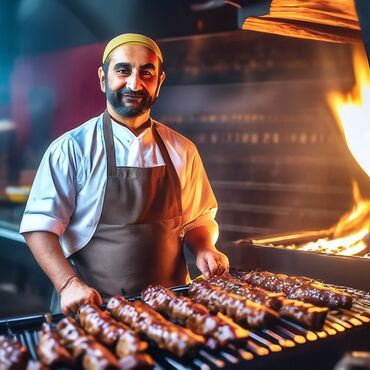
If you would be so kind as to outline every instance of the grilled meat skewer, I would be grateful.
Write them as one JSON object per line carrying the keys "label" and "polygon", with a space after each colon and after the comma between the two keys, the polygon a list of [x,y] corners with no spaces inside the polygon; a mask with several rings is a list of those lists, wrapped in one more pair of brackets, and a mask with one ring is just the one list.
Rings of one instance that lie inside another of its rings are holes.
{"label": "grilled meat skewer", "polygon": [[74,358],[76,360],[82,359],[83,368],[87,370],[95,370],[118,369],[120,368],[117,358],[105,347],[99,343],[91,336],[86,334],[83,329],[79,327],[76,321],[70,317],[66,317],[57,324],[57,329],[63,344],[67,349],[71,351]]}
{"label": "grilled meat skewer", "polygon": [[65,367],[70,368],[74,365],[74,360],[72,356],[62,344],[61,339],[58,334],[57,331],[52,329],[50,324],[44,323],[40,332],[39,333],[39,343],[37,347],[37,353],[40,360],[44,365],[50,368],[56,368]]}
{"label": "grilled meat skewer", "polygon": [[174,292],[159,285],[147,287],[141,294],[144,301],[148,304],[155,310],[166,314],[172,318],[183,324],[188,328],[198,334],[215,339],[218,345],[224,345],[231,341],[248,337],[249,332],[238,325],[229,319],[225,319],[223,315],[219,314],[218,316],[211,315],[209,311],[205,306],[196,303],[187,297],[176,295]]}
{"label": "grilled meat skewer", "polygon": [[[212,284],[221,287],[227,291],[244,297],[256,303],[264,304],[270,307],[275,307],[281,316],[292,320],[302,325],[311,330],[321,330],[323,326],[328,313],[328,308],[315,306],[309,303],[284,298],[284,293],[272,293],[258,287],[254,287],[235,278],[234,278],[228,274],[224,274],[221,276],[215,276],[208,280]],[[280,302],[277,305],[276,301]]]}
{"label": "grilled meat skewer", "polygon": [[306,328],[311,330],[318,331],[322,330],[329,310],[327,307],[319,307],[312,304],[296,300],[282,299],[282,306],[279,311],[280,315],[285,318],[290,319],[300,324]]}
{"label": "grilled meat skewer", "polygon": [[252,271],[250,272],[236,272],[234,275],[242,281],[255,286],[274,292],[282,292],[290,299],[294,299],[313,304],[317,306],[324,306],[332,309],[341,308],[351,308],[352,304],[352,296],[349,294],[333,288],[325,286],[314,280],[303,277],[288,276],[283,274],[277,274],[269,272]]}
{"label": "grilled meat skewer", "polygon": [[207,281],[212,284],[222,288],[229,292],[245,297],[246,299],[262,305],[264,305],[276,311],[277,311],[281,308],[282,302],[279,298],[284,297],[284,293],[278,293],[270,292],[261,288],[254,287],[239,280],[226,273],[220,276],[214,276]]}
{"label": "grilled meat skewer", "polygon": [[85,370],[100,370],[113,369],[130,370],[140,368],[152,368],[154,364],[150,357],[145,354],[132,354],[124,357],[118,360],[108,349],[91,336],[86,334],[84,330],[80,327],[78,325],[76,321],[70,317],[66,317],[57,324],[57,329],[63,343],[72,353],[75,360],[82,359],[82,365]]}
{"label": "grilled meat skewer", "polygon": [[25,370],[27,366],[29,355],[27,348],[23,346],[19,343],[10,338],[4,336],[0,336],[0,370]]}
{"label": "grilled meat skewer", "polygon": [[129,327],[112,319],[107,312],[103,311],[97,306],[93,304],[84,304],[79,310],[78,314],[81,325],[86,332],[94,336],[97,340],[106,345],[111,347],[115,346],[115,351],[118,357],[124,357],[130,354],[137,354],[144,351],[148,348],[148,343],[141,340],[138,335],[133,332]]}
{"label": "grilled meat skewer", "polygon": [[141,332],[145,334],[151,339],[156,342],[159,347],[167,350],[175,354],[180,357],[195,350],[206,342],[203,337],[192,332],[191,330],[178,326],[167,320],[148,305],[140,301],[130,302],[118,295],[110,299],[107,307],[112,316],[117,320],[121,321],[130,326],[136,332]]}
{"label": "grilled meat skewer", "polygon": [[212,311],[224,313],[239,323],[244,324],[251,328],[256,328],[267,327],[273,324],[279,317],[278,313],[268,307],[252,302],[241,296],[231,293],[225,291],[221,288],[211,284],[207,281],[203,279],[198,279],[193,281],[189,288],[189,296],[198,303],[204,304],[207,307]]}

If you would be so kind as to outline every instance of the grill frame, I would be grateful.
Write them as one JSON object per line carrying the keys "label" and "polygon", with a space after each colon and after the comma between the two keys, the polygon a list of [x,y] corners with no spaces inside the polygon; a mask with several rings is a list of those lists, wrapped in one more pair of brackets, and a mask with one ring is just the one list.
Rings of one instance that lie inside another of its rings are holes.
{"label": "grill frame", "polygon": [[219,247],[220,250],[228,256],[231,265],[238,269],[247,270],[263,270],[290,275],[305,275],[331,284],[363,290],[370,292],[370,258],[329,255],[303,251],[287,249],[245,242],[235,242]]}
{"label": "grill frame", "polygon": [[[225,370],[232,369],[243,369],[256,368],[266,370],[271,368],[285,370],[297,370],[297,362],[301,370],[314,368],[320,370],[332,369],[346,351],[355,350],[367,350],[370,342],[370,309],[367,313],[368,322],[356,327],[339,331],[334,336],[331,331],[338,325],[343,327],[338,320],[337,311],[331,311],[323,331],[314,333],[288,320],[280,319],[277,325],[269,329],[253,330],[250,339],[243,341],[238,344],[231,344],[216,350],[203,349],[194,357],[186,357],[180,360],[173,355],[157,348],[149,339],[150,347],[148,352],[154,359],[158,369],[195,369],[204,370],[221,369]],[[29,348],[32,360],[36,357],[35,344],[38,337],[37,333],[47,316],[41,314],[25,317],[19,317],[0,320],[0,334],[11,335]],[[278,344],[269,333],[269,330],[285,339],[291,339],[295,347],[282,347],[281,351],[275,351],[265,344],[261,343],[261,339],[269,339],[272,344]],[[174,292],[186,295],[188,290],[188,285],[172,288]],[[53,322],[57,322],[65,316],[60,314],[51,316]],[[243,359],[242,354],[248,357],[248,353],[254,354],[254,358],[249,360]],[[296,334],[295,338],[284,333],[284,329]],[[299,334],[306,342],[302,344],[297,343]],[[262,351],[268,349],[268,355],[258,355],[258,351]],[[140,299],[140,297],[132,297],[128,300]],[[327,337],[322,338],[325,332]]]}

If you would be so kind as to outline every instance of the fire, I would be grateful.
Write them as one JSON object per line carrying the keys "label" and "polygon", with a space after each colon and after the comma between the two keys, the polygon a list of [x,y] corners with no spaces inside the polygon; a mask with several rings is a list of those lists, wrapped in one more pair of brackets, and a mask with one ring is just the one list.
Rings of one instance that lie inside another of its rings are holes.
{"label": "fire", "polygon": [[[337,122],[344,137],[351,153],[361,167],[367,174],[370,178],[370,73],[364,49],[358,46],[354,48],[353,61],[356,82],[351,92],[346,95],[335,92],[329,94],[328,99],[331,108],[336,117]],[[307,251],[316,251],[324,253],[331,253],[348,256],[360,254],[368,248],[366,238],[369,234],[370,228],[370,199],[362,199],[357,183],[354,181],[353,186],[354,206],[352,210],[341,218],[337,225],[328,231],[333,235],[333,239],[325,238],[299,246],[297,249]]]}
{"label": "fire", "polygon": [[343,216],[337,224],[326,232],[327,235],[332,235],[332,238],[327,237],[318,239],[319,240],[300,245],[293,245],[285,246],[285,248],[302,250],[303,251],[317,252],[329,254],[333,254],[346,256],[363,255],[368,258],[370,254],[366,254],[368,247],[366,239],[368,237],[370,229],[370,200],[361,198],[357,183],[353,182],[353,191],[355,204],[352,210]]}
{"label": "fire", "polygon": [[[370,177],[370,72],[365,51],[357,46],[354,50],[353,60],[356,84],[347,96],[334,91],[328,95],[328,101],[351,153],[366,174]],[[298,245],[292,244],[279,247],[324,253],[349,256],[360,255],[370,258],[370,199],[362,199],[357,183],[353,182],[353,189],[354,205],[351,211],[344,215],[336,225],[329,229],[316,232],[317,236],[325,234],[325,237],[309,243]],[[309,232],[299,234],[303,236],[314,236],[315,233]],[[280,242],[281,238],[269,239],[270,243]]]}
{"label": "fire", "polygon": [[349,94],[345,95],[334,93],[329,94],[329,104],[336,117],[340,128],[344,136],[349,149],[356,160],[370,178],[370,157],[369,153],[370,133],[370,72],[364,49],[357,46],[354,50],[353,59],[356,83],[353,89]]}
{"label": "fire", "polygon": [[[370,152],[369,148],[370,138],[370,72],[364,48],[360,46],[356,46],[353,50],[353,60],[355,79],[356,83],[351,92],[345,96],[335,93],[331,93],[328,98],[330,106],[336,117],[337,121],[351,153],[355,159],[370,178]],[[355,204],[351,212],[343,216],[339,222],[335,227],[334,234],[335,239],[329,242],[336,243],[342,250],[337,254],[348,255],[356,255],[367,248],[367,244],[363,239],[369,234],[370,228],[370,200],[361,198],[358,186],[354,182],[353,191]]]}

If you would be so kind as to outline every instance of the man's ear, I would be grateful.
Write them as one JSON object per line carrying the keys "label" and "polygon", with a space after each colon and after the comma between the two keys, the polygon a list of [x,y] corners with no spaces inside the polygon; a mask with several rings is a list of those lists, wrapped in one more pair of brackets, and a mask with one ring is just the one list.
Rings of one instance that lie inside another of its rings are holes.
{"label": "man's ear", "polygon": [[102,92],[106,93],[105,82],[105,74],[102,67],[99,67],[98,71],[98,75],[100,84],[100,89],[101,87]]}
{"label": "man's ear", "polygon": [[164,81],[166,77],[166,75],[164,71],[162,71],[161,76],[160,74],[158,85],[156,94],[156,98],[158,98],[161,86]]}

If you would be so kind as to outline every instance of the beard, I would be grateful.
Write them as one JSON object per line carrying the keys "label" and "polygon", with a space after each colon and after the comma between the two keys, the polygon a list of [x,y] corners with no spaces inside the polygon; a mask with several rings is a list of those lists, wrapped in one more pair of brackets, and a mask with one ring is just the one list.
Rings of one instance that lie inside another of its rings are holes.
{"label": "beard", "polygon": [[[139,116],[147,112],[154,104],[157,98],[154,96],[150,96],[148,92],[144,90],[138,91],[132,91],[131,89],[123,88],[121,90],[115,91],[111,90],[108,84],[106,82],[106,97],[108,101],[116,113],[117,113],[122,117],[134,117]],[[125,103],[125,99],[127,99],[130,104]],[[125,96],[127,94],[133,97]],[[140,98],[138,101],[136,97]]]}

